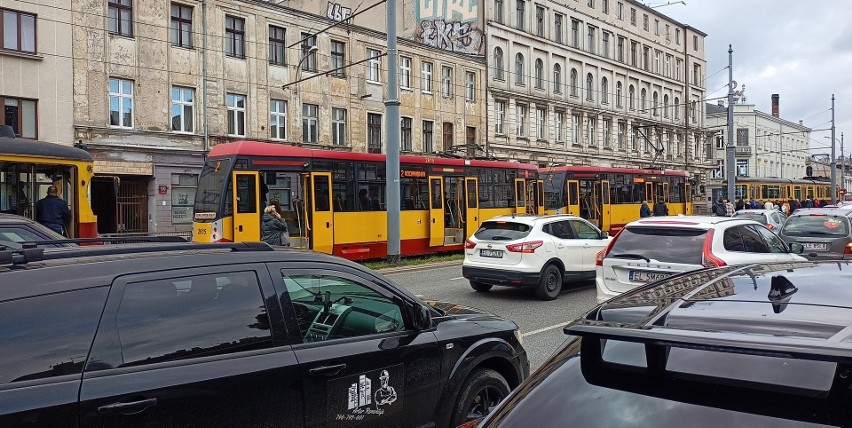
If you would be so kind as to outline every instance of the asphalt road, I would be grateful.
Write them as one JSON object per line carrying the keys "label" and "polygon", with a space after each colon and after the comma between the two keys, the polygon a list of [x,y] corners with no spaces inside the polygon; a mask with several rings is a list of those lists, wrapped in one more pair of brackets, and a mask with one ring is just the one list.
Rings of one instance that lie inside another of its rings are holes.
{"label": "asphalt road", "polygon": [[408,289],[415,294],[442,301],[469,305],[517,322],[522,332],[533,370],[539,367],[557,348],[565,340],[562,327],[569,322],[581,316],[595,305],[595,291],[593,281],[566,284],[558,298],[552,301],[542,301],[537,299],[531,290],[521,290],[503,287],[495,287],[486,293],[475,292],[461,274],[461,261],[457,265],[437,267],[429,267],[401,272],[382,272],[382,274]]}

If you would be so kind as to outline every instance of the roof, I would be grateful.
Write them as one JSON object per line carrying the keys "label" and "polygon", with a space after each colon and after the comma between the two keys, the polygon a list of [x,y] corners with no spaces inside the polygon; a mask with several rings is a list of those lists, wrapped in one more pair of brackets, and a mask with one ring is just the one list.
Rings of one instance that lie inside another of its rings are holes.
{"label": "roof", "polygon": [[531,224],[539,220],[544,220],[564,218],[579,218],[573,214],[558,214],[546,215],[524,214],[509,214],[507,215],[499,215],[491,218],[485,221],[511,221]]}
{"label": "roof", "polygon": [[801,208],[792,213],[791,216],[800,216],[821,214],[826,215],[848,216],[852,215],[852,211],[848,208],[840,207],[833,208]]}
{"label": "roof", "polygon": [[746,221],[750,222],[752,221],[738,218],[715,216],[689,216],[677,215],[679,216],[653,217],[644,218],[628,223],[625,227],[640,226],[660,226],[706,228],[710,228],[715,225],[727,222],[741,222]]}
{"label": "roof", "polygon": [[710,115],[715,114],[719,114],[727,112],[727,107],[718,105],[713,103],[704,103],[706,104],[705,109],[705,114]]}
{"label": "roof", "polygon": [[92,157],[87,151],[68,145],[52,143],[42,141],[20,138],[16,138],[0,137],[0,154],[9,155],[28,156],[32,156],[73,160],[92,161]]}
{"label": "roof", "polygon": [[31,219],[26,217],[5,213],[0,213],[0,223],[4,223],[8,224],[13,223],[17,224],[24,223],[30,224],[35,222]]}

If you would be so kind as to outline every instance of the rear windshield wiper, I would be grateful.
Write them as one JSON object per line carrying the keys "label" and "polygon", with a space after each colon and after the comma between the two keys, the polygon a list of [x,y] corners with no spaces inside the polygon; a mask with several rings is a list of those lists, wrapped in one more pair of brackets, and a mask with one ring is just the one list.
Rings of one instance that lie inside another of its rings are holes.
{"label": "rear windshield wiper", "polygon": [[512,240],[513,238],[508,237],[500,235],[489,238],[494,241],[499,240]]}
{"label": "rear windshield wiper", "polygon": [[649,263],[652,261],[648,258],[648,257],[637,254],[625,253],[623,254],[612,254],[608,256],[610,257],[617,258],[636,259],[640,259],[644,260]]}

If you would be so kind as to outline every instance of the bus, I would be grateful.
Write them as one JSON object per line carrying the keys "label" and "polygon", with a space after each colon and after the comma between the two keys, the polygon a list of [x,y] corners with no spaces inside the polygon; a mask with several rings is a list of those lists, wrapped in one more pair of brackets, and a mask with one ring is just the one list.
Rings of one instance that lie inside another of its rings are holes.
{"label": "bus", "polygon": [[93,172],[93,159],[87,151],[71,146],[27,139],[2,136],[0,140],[0,212],[14,214],[37,220],[36,202],[46,196],[48,187],[52,185],[57,186],[58,194],[69,206],[72,217],[67,233],[69,238],[91,238],[97,236],[97,222],[90,203],[90,189]]}
{"label": "bus", "polygon": [[[260,220],[265,204],[276,205],[289,227],[291,246],[337,255],[354,261],[387,257],[387,215],[385,197],[386,155],[312,149],[286,145],[249,141],[218,144],[212,148],[200,175],[194,208],[193,240],[197,242],[238,241],[257,241],[261,239]],[[461,251],[466,240],[484,220],[503,214],[544,212],[543,183],[537,179],[537,167],[531,164],[418,156],[400,156],[401,255],[406,256],[449,251]]]}
{"label": "bus", "polygon": [[[800,201],[807,199],[831,200],[831,184],[827,181],[807,178],[801,179],[767,178],[749,177],[737,177],[735,183],[735,196],[732,200],[740,199],[747,200],[788,200],[793,199]],[[712,188],[713,202],[719,198],[727,199],[727,181],[723,181],[719,188]]]}
{"label": "bus", "polygon": [[544,184],[545,212],[549,214],[558,214],[565,213],[577,215],[586,219],[613,235],[630,222],[639,218],[641,203],[645,200],[651,209],[660,196],[666,202],[670,215],[692,215],[693,209],[690,175],[686,171],[638,169],[588,166],[560,166],[540,169],[539,174]]}

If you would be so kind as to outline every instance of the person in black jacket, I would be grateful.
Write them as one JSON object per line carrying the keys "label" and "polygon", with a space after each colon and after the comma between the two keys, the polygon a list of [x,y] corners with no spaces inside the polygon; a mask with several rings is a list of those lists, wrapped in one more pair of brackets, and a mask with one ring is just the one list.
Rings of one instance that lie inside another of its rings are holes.
{"label": "person in black jacket", "polygon": [[261,235],[263,241],[271,245],[286,246],[290,246],[289,234],[287,225],[275,208],[276,207],[271,205],[265,208],[261,221]]}
{"label": "person in black jacket", "polygon": [[48,187],[47,196],[36,203],[36,207],[37,221],[41,224],[60,234],[65,235],[66,228],[71,219],[71,214],[66,202],[57,196],[58,191],[56,186],[52,185]]}
{"label": "person in black jacket", "polygon": [[655,217],[664,216],[668,216],[669,212],[667,206],[664,201],[664,197],[659,197],[658,202],[654,204],[653,212]]}
{"label": "person in black jacket", "polygon": [[640,218],[643,218],[650,217],[652,214],[647,202],[643,201],[640,208]]}

